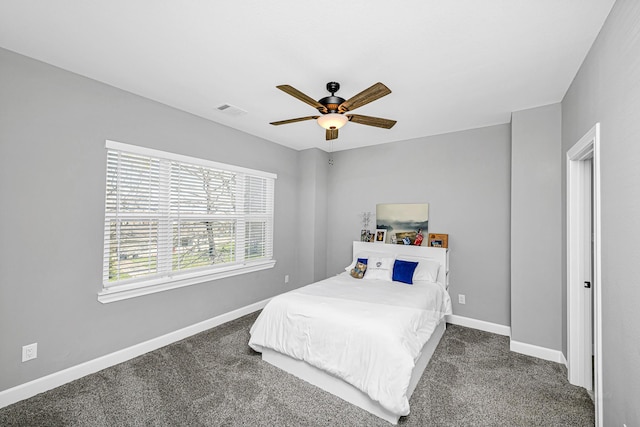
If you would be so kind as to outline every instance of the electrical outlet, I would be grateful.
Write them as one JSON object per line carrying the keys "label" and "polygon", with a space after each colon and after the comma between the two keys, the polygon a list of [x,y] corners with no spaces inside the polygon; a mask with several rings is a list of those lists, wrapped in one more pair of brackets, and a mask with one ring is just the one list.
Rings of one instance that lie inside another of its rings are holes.
{"label": "electrical outlet", "polygon": [[466,304],[466,299],[464,294],[459,294],[458,296],[458,300],[459,304]]}
{"label": "electrical outlet", "polygon": [[284,280],[284,282],[285,284],[289,283],[289,275],[285,275]]}
{"label": "electrical outlet", "polygon": [[37,358],[37,343],[33,343],[33,344],[26,345],[22,347],[22,362],[24,362]]}

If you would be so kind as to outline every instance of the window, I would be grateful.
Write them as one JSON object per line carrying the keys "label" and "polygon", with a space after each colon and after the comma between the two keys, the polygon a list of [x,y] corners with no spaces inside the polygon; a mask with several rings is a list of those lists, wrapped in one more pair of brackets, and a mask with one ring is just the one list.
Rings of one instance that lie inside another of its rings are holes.
{"label": "window", "polygon": [[107,166],[103,287],[98,299],[107,302],[200,282],[273,267],[273,209],[275,174],[238,167],[115,142],[107,141]]}

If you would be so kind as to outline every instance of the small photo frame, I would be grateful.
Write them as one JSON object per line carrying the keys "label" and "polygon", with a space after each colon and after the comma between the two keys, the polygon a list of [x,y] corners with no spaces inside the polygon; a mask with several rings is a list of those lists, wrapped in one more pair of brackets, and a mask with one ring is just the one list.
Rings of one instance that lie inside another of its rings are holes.
{"label": "small photo frame", "polygon": [[375,235],[375,240],[374,238],[375,243],[386,243],[386,238],[387,230],[385,229],[377,229]]}
{"label": "small photo frame", "polygon": [[415,231],[411,231],[407,232],[401,232],[395,233],[396,241],[397,244],[404,245],[413,245],[417,236],[417,232]]}
{"label": "small photo frame", "polygon": [[430,233],[428,236],[428,246],[431,247],[435,247],[448,248],[448,234],[440,234]]}

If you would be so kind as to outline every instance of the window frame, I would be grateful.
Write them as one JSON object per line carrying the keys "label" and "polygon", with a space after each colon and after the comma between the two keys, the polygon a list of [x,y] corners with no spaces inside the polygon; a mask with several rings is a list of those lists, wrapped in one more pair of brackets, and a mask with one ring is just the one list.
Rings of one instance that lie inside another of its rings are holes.
{"label": "window frame", "polygon": [[[103,278],[101,290],[98,294],[98,299],[102,304],[201,283],[273,268],[277,262],[273,257],[273,230],[276,174],[168,152],[123,143],[110,140],[106,140],[105,145],[106,151],[113,150],[120,151],[124,153],[149,157],[163,161],[184,163],[193,166],[200,166],[227,172],[240,173],[242,182],[248,176],[270,179],[267,190],[267,213],[257,215],[265,220],[267,238],[266,242],[270,250],[267,257],[256,261],[245,259],[245,247],[240,248],[236,247],[236,261],[232,263],[225,263],[220,266],[214,267],[210,266],[176,271],[165,271],[163,275],[155,274],[148,278],[127,279],[121,280],[117,283],[108,283],[110,232],[107,225],[114,214],[109,213],[105,199],[104,213]],[[242,222],[250,222],[252,215],[244,212],[237,215],[243,218]],[[236,241],[241,230],[244,234],[244,226],[236,228],[234,236]],[[153,214],[142,214],[146,218],[151,218]],[[123,215],[137,217],[137,213]],[[244,186],[239,191],[244,192]],[[157,213],[159,218],[163,213]]]}

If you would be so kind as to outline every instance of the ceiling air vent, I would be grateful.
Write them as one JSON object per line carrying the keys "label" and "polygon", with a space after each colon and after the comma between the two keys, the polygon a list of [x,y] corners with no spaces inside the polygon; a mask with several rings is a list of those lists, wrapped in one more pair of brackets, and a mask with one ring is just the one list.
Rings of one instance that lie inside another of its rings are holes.
{"label": "ceiling air vent", "polygon": [[223,104],[215,108],[217,108],[220,111],[226,114],[234,116],[238,116],[246,114],[248,112],[238,107],[234,106],[230,104]]}

